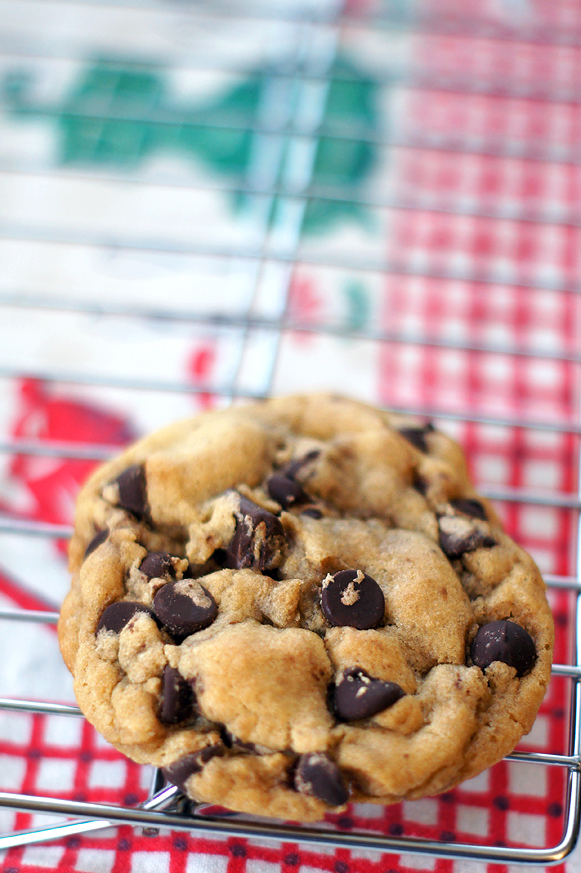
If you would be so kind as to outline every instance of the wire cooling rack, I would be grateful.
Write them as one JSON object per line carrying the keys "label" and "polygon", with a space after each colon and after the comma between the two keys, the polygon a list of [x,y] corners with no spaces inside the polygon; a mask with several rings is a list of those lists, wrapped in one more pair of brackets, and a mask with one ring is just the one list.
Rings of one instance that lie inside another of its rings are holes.
{"label": "wire cooling rack", "polygon": [[[297,262],[388,273],[394,265],[385,254],[304,249],[301,236],[310,203],[322,201],[404,209],[414,205],[401,198],[355,187],[348,192],[316,174],[317,146],[324,138],[342,143],[421,147],[421,131],[407,137],[360,120],[335,120],[324,113],[334,81],[353,81],[349,68],[336,66],[343,30],[369,27],[369,19],[356,17],[357,6],[312,3],[267,10],[258,3],[242,13],[233,6],[211,11],[199,6],[191,26],[209,30],[216,21],[284,24],[286,41],[283,65],[268,64],[260,71],[261,93],[257,114],[250,122],[226,111],[195,120],[196,128],[253,135],[253,155],[234,181],[185,182],[166,169],[154,171],[148,182],[182,190],[220,189],[244,198],[254,216],[253,234],[232,243],[140,224],[109,233],[97,223],[83,227],[48,222],[41,212],[34,220],[15,209],[3,218],[0,240],[95,245],[146,252],[220,259],[241,265],[251,290],[234,312],[210,305],[176,303],[158,296],[141,301],[41,288],[0,287],[0,313],[25,308],[31,315],[49,318],[53,313],[92,314],[126,323],[151,322],[167,326],[187,324],[224,334],[234,349],[226,375],[203,384],[151,378],[130,372],[94,372],[43,362],[6,364],[0,372],[2,380],[34,377],[44,382],[171,395],[211,394],[222,404],[269,396],[275,389],[283,339],[287,331],[364,340],[387,345],[410,344],[578,363],[581,356],[573,350],[432,336],[372,326],[345,326],[330,319],[309,322],[294,313],[290,292],[293,267]],[[565,774],[562,838],[549,848],[492,845],[341,830],[335,827],[302,827],[235,816],[224,818],[201,806],[184,814],[178,790],[154,773],[148,799],[139,807],[72,801],[0,791],[0,807],[63,816],[64,823],[0,836],[0,850],[98,830],[124,823],[149,829],[164,828],[310,844],[502,863],[554,864],[566,858],[576,844],[580,822],[580,782],[581,653],[575,639],[570,661],[553,666],[553,676],[570,683],[569,742],[563,754],[516,752],[508,757],[517,764],[554,768]],[[580,22],[543,18],[544,6],[533,21],[497,22],[459,14],[439,15],[415,4],[394,3],[378,10],[370,22],[387,36],[424,32],[461,37],[475,33],[492,40],[529,39],[549,51],[573,44],[581,31]],[[17,72],[30,59],[58,77],[58,63],[75,62],[86,50],[87,34],[72,34],[56,25],[44,42],[30,37],[13,9],[0,44],[12,72],[5,84],[3,109],[23,118],[53,118],[58,112],[40,93],[31,98]],[[573,150],[549,144],[514,143],[500,137],[465,141],[426,132],[422,145],[460,155],[472,152],[509,158],[578,160]],[[401,411],[453,423],[457,422],[580,435],[581,423],[474,412],[463,414],[440,407],[417,404]],[[113,121],[137,125],[147,122],[167,131],[176,122],[161,107],[131,108],[114,99],[109,103],[89,102],[59,110],[61,120],[79,119],[97,126]],[[46,458],[96,460],[111,456],[115,447],[6,437],[0,450],[13,455]],[[15,159],[2,153],[0,173],[13,182],[26,175],[40,184],[81,182],[92,174],[83,165],[46,168],[36,154]],[[547,505],[577,513],[581,506],[579,494],[548,494],[543,490],[481,486],[480,491],[495,501],[523,505]],[[574,536],[565,546],[576,554],[573,576],[546,575],[549,589],[568,592],[576,630],[581,619],[581,558],[578,521]],[[55,539],[67,538],[69,526],[0,515],[0,533]],[[479,209],[441,201],[435,208],[454,214],[551,222],[550,213],[516,214],[494,200]],[[80,718],[76,706],[2,698],[1,710]],[[517,79],[488,81],[485,97],[539,97],[533,85]],[[56,623],[56,613],[33,610],[1,610],[2,622]],[[390,65],[383,70],[384,81],[414,82],[417,88],[434,86],[416,70]],[[441,73],[438,87],[459,94],[484,90],[473,78]],[[141,185],[140,180],[106,162],[98,169],[101,184]],[[555,89],[544,83],[545,100],[578,99],[574,81]],[[159,5],[110,3],[100,6],[114,16],[122,9],[142,10],[145,17],[159,10]],[[201,54],[196,62],[184,52],[180,60],[190,69],[215,71],[216,61]],[[245,58],[232,56],[225,46],[220,68],[232,74],[244,70]],[[417,276],[438,270],[417,264],[408,270]],[[440,271],[441,276],[463,277],[462,267]],[[559,290],[567,286],[556,276],[544,285]],[[194,123],[182,117],[178,124],[185,130]],[[84,3],[90,17],[100,9]],[[574,227],[580,216],[566,215]],[[260,379],[249,378],[259,367]]]}
{"label": "wire cooling rack", "polygon": [[[0,806],[39,813],[60,814],[68,818],[64,823],[0,836],[0,850],[88,833],[121,824],[141,826],[151,833],[160,828],[274,840],[291,840],[309,844],[425,855],[454,859],[467,859],[500,863],[552,864],[563,861],[576,845],[580,821],[579,746],[580,691],[581,668],[577,657],[573,664],[553,664],[553,675],[565,677],[571,681],[570,741],[568,753],[563,755],[516,751],[507,758],[518,763],[564,768],[567,774],[566,803],[563,834],[558,844],[547,848],[505,847],[454,842],[446,844],[441,841],[351,832],[345,833],[338,830],[245,819],[241,816],[223,818],[206,815],[204,805],[180,812],[180,791],[173,786],[168,786],[158,770],[154,774],[148,799],[138,808],[116,805],[58,800],[50,797],[30,796],[4,791],[0,792]],[[59,704],[2,698],[0,709],[74,718],[82,717],[77,707]],[[56,613],[28,610],[1,610],[0,619],[5,621],[55,623],[58,617]],[[4,521],[2,527],[26,535],[63,536],[67,531],[40,524],[26,525]],[[579,580],[547,577],[547,584],[552,587],[564,587],[575,591],[577,623],[579,608]]]}

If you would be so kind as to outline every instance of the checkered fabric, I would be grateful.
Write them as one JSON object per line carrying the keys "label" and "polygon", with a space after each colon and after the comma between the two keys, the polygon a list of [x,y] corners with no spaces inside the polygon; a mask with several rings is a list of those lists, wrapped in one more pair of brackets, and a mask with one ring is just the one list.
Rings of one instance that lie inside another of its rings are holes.
{"label": "checkered fabric", "polygon": [[[50,22],[67,62],[37,58],[46,85],[33,92],[38,103],[22,103],[28,79],[0,54],[7,105],[0,106],[0,181],[13,200],[0,216],[13,231],[0,238],[6,289],[28,298],[44,284],[59,304],[41,310],[5,307],[6,378],[0,399],[2,438],[119,447],[139,433],[199,409],[216,407],[243,393],[336,389],[388,407],[420,411],[464,444],[476,483],[509,498],[495,501],[509,533],[533,554],[544,574],[575,576],[580,435],[581,262],[579,252],[581,8],[574,0],[355,0],[343,4],[346,15],[339,24],[333,4],[306,4],[323,23],[294,27],[298,4],[288,1],[282,21],[240,20],[254,57],[224,19],[214,55],[233,70],[198,80],[178,50],[171,99],[155,77],[158,64],[170,64],[164,47],[192,37],[201,53],[211,31],[177,10],[108,10],[132,47],[129,66],[82,73],[80,57],[93,39],[112,39],[101,10],[75,3],[76,18]],[[474,861],[255,841],[122,826],[1,852],[4,873],[417,873],[471,873],[485,868]],[[327,819],[329,828],[488,846],[553,847],[561,838],[567,801],[565,768],[507,760],[441,797],[392,806],[356,805]],[[82,719],[0,711],[0,791],[136,806],[147,797],[152,773],[118,754]],[[94,462],[20,454],[16,450],[2,459],[0,511],[25,520],[70,524],[75,495]],[[7,536],[0,562],[0,606],[56,610],[67,584],[64,541],[21,542]],[[1,694],[73,701],[52,626],[2,626],[7,663],[0,668]],[[567,754],[572,680],[555,676],[531,734],[520,743],[519,750]],[[557,627],[555,662],[569,664],[573,655],[573,596],[555,587],[549,592]],[[87,106],[124,107],[137,94],[132,112],[153,114],[140,128],[87,122]],[[318,65],[301,92],[285,91],[286,67],[298,40],[298,59],[315,50]],[[0,822],[3,833],[42,826],[47,817],[2,808]],[[179,160],[154,153],[160,108],[167,112],[163,143],[179,150]],[[90,94],[100,76],[110,84],[101,104],[73,104]],[[199,99],[197,123],[216,137],[188,132],[191,93]],[[297,119],[285,116],[282,94],[293,94],[301,135],[289,136]],[[120,310],[116,322],[83,305],[96,299]],[[389,73],[377,31],[399,47]],[[251,139],[223,131],[257,124],[272,125]],[[279,63],[284,74],[263,86],[263,70]],[[23,13],[0,1],[16,33]],[[20,0],[32,20],[42,13],[40,0]],[[75,385],[65,379],[71,361],[85,374]],[[565,863],[566,873],[581,873],[578,850]],[[51,367],[65,377],[48,382],[33,376]],[[350,146],[331,130],[342,122],[353,137]],[[260,70],[246,82],[239,72],[256,61]],[[327,73],[352,89],[324,85]],[[133,76],[136,56],[148,73]],[[58,96],[75,77],[67,102]],[[512,488],[532,499],[511,500]],[[246,190],[258,178],[259,192]]]}

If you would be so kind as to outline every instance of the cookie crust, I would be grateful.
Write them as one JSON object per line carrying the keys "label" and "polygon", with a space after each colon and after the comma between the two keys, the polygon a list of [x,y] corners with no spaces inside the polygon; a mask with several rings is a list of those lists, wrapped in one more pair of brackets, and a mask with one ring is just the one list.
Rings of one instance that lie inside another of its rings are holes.
{"label": "cookie crust", "polygon": [[62,655],[72,673],[79,707],[108,741],[134,760],[158,766],[194,800],[278,818],[312,822],[352,801],[391,803],[443,792],[502,759],[531,728],[549,681],[553,642],[553,624],[542,578],[532,559],[505,534],[491,504],[474,492],[460,446],[436,429],[343,397],[302,394],[204,414],[153,433],[95,471],[79,495],[70,553],[71,589],[63,603],[58,630]]}

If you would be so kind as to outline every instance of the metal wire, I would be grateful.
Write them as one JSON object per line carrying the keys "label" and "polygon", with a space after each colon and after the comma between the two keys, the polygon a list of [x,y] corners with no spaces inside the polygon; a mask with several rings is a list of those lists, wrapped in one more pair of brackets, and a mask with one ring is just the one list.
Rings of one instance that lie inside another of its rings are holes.
{"label": "metal wire", "polygon": [[[57,839],[67,836],[111,827],[123,823],[149,828],[168,827],[198,833],[220,833],[273,840],[296,840],[309,844],[435,856],[453,859],[468,859],[498,863],[556,864],[562,862],[576,845],[581,817],[579,726],[581,722],[581,656],[579,652],[574,664],[553,664],[552,674],[571,679],[573,703],[571,721],[569,754],[553,755],[531,752],[514,752],[506,758],[515,762],[564,768],[567,772],[568,794],[562,839],[555,846],[540,849],[530,848],[486,846],[461,842],[447,843],[433,840],[360,833],[323,832],[318,828],[295,827],[271,822],[246,821],[239,816],[225,820],[167,811],[165,806],[175,799],[176,789],[152,797],[139,809],[126,807],[58,800],[0,791],[0,806],[28,811],[81,817],[78,821],[0,836],[0,849]],[[0,698],[0,710],[79,717],[83,716],[78,707],[46,702]],[[70,527],[16,519],[0,518],[0,531],[44,537],[64,537],[70,535]],[[502,493],[499,489],[489,489],[489,495],[495,499],[527,503],[536,502],[569,509],[579,510],[579,499],[564,495],[547,497],[541,493],[516,491]],[[1,610],[0,620],[55,623],[58,613],[26,610]],[[577,610],[581,611],[581,566],[576,577],[549,577],[545,580],[551,588],[577,591]],[[42,454],[42,446],[23,443],[22,450]],[[273,350],[272,380],[279,351],[278,344]],[[226,396],[236,397],[236,389],[232,385]],[[19,447],[10,442],[5,450],[13,451]],[[64,457],[69,449],[61,446]]]}
{"label": "metal wire", "polygon": [[[260,243],[235,249],[147,240],[98,240],[82,233],[56,232],[46,227],[0,227],[0,237],[98,244],[244,259],[252,263],[252,296],[238,315],[210,315],[199,311],[143,308],[79,299],[1,290],[0,306],[67,311],[136,318],[184,321],[230,331],[238,353],[232,376],[225,384],[197,385],[121,376],[115,379],[44,367],[33,373],[7,367],[0,369],[1,380],[30,376],[49,381],[120,388],[129,391],[153,391],[179,393],[210,392],[228,403],[241,397],[259,399],[271,394],[285,330],[352,337],[378,343],[408,343],[573,362],[581,361],[579,352],[466,343],[451,339],[390,333],[373,328],[356,332],[328,323],[309,325],[294,322],[289,313],[291,267],[299,257],[306,263],[352,268],[363,272],[396,270],[385,258],[358,260],[348,255],[328,257],[301,252],[301,233],[307,202],[312,198],[341,198],[345,195],[313,184],[314,146],[322,136],[370,141],[382,146],[401,145],[423,147],[417,143],[398,142],[389,132],[357,129],[326,123],[324,110],[340,27],[350,20],[311,10],[311,15],[296,22],[294,52],[283,72],[271,72],[263,99],[284,104],[291,90],[294,95],[293,111],[273,122],[265,112],[253,125],[241,127],[224,118],[223,128],[254,131],[261,161],[251,165],[237,189],[252,197],[261,220]],[[552,673],[571,682],[570,738],[566,755],[516,752],[507,757],[513,762],[563,768],[568,783],[562,838],[551,848],[510,847],[336,831],[330,828],[292,826],[277,822],[246,820],[242,815],[222,819],[206,814],[202,805],[187,814],[179,810],[179,790],[161,785],[159,773],[154,776],[148,800],[139,808],[36,797],[0,791],[0,807],[80,818],[76,821],[0,836],[0,850],[126,824],[148,828],[168,827],[198,833],[225,834],[273,840],[291,840],[310,844],[513,864],[549,864],[562,862],[577,843],[581,817],[581,649],[579,632],[572,664],[554,664]],[[44,457],[104,460],[118,451],[114,446],[41,442],[29,439],[2,440],[0,452]],[[443,409],[412,408],[399,411],[451,421],[472,422],[580,435],[581,422],[538,421],[508,416],[462,415]],[[491,499],[513,503],[549,506],[578,512],[581,508],[581,487],[576,495],[494,487],[479,489]],[[258,330],[271,337],[263,390],[250,390],[244,380],[244,367],[250,341]],[[259,317],[252,311],[266,263],[276,263],[288,267],[285,280],[280,284],[273,317]],[[0,533],[60,539],[70,536],[70,527],[0,515]],[[79,708],[54,702],[0,698],[0,710],[82,718]],[[575,598],[577,631],[581,630],[581,552],[578,548],[575,576],[546,576],[550,589],[570,591]],[[549,148],[543,156],[498,146],[427,142],[430,148],[525,156],[537,159],[552,157]],[[59,615],[51,611],[2,609],[0,621],[55,623]],[[305,142],[312,146],[299,184],[285,183],[284,170],[295,148],[304,149]],[[289,206],[284,233],[274,243],[269,237],[274,201]],[[385,19],[394,32],[438,31],[435,22],[418,20],[395,23]],[[388,202],[369,192],[359,198],[369,206],[406,208],[405,204]],[[264,5],[247,14],[262,19],[278,17]],[[147,4],[122,0],[109,0],[109,5],[148,9]],[[556,44],[566,39],[558,28],[543,33]],[[467,20],[455,22],[456,33],[474,33]],[[3,168],[7,172],[46,173],[29,167]],[[110,173],[110,177],[132,186],[140,183]],[[230,15],[227,6],[212,9],[212,15]],[[579,163],[579,151],[570,150],[566,158]],[[526,38],[544,41],[532,28]],[[467,278],[449,270],[443,277]]]}

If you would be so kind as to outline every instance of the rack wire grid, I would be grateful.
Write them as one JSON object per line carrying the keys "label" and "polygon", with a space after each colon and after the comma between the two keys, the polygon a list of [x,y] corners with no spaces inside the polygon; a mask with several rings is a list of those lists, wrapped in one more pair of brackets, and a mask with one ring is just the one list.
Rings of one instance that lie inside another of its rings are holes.
{"label": "rack wire grid", "polygon": [[[503,198],[501,189],[478,198],[454,191],[451,170],[473,154],[505,168],[519,161],[533,173],[576,174],[579,156],[576,138],[520,135],[512,111],[540,101],[550,129],[559,109],[578,112],[580,15],[570,4],[499,4],[507,14],[491,13],[486,4],[422,3],[358,4],[316,3],[206,7],[156,3],[51,4],[30,0],[17,4],[0,3],[3,144],[0,148],[0,183],[8,195],[1,210],[0,247],[6,262],[66,263],[54,282],[46,271],[10,270],[0,286],[0,303],[8,351],[0,370],[3,383],[42,393],[65,388],[78,397],[115,396],[118,408],[135,402],[142,427],[171,419],[197,396],[201,406],[269,396],[281,388],[280,367],[286,337],[357,343],[384,350],[430,349],[570,366],[576,374],[581,357],[577,348],[420,329],[361,315],[362,300],[352,288],[350,318],[325,310],[310,314],[308,284],[297,308],[300,270],[347,271],[352,276],[420,278],[518,285],[533,296],[536,289],[577,303],[578,276],[523,259],[515,269],[505,260],[474,262],[418,255],[418,249],[376,246],[350,245],[340,233],[309,242],[304,229],[333,215],[366,213],[381,217],[396,212],[401,223],[415,210],[502,224],[499,233],[512,235],[525,221],[527,233],[548,234],[556,223],[574,233],[580,218],[575,197],[555,208],[547,201]],[[557,774],[564,801],[555,815],[560,835],[550,846],[498,844],[420,834],[408,836],[395,818],[387,832],[351,830],[340,821],[309,827],[220,814],[203,806],[184,814],[178,791],[154,773],[148,797],[140,806],[75,800],[0,791],[1,808],[62,816],[64,821],[0,836],[0,851],[123,824],[310,844],[506,864],[563,862],[576,845],[580,819],[580,655],[577,640],[580,606],[579,485],[560,491],[493,483],[479,487],[508,516],[524,507],[550,507],[567,515],[569,536],[557,545],[574,568],[569,574],[545,573],[548,590],[568,618],[560,624],[562,662],[552,668],[568,723],[562,751],[516,751],[508,758],[514,765]],[[560,435],[570,441],[572,476],[578,468],[580,419],[568,416],[521,414],[517,397],[515,413],[443,404],[425,372],[426,390],[407,405],[403,389],[389,406],[435,420],[444,428],[464,435],[469,427],[505,430],[522,446],[527,434]],[[39,436],[25,427],[2,440],[5,461],[94,463],[119,450],[106,441]],[[391,153],[419,150],[426,173],[436,158],[449,181],[438,191],[422,187],[418,176],[401,188],[367,180],[370,153]],[[221,364],[209,377],[198,355],[197,380],[176,378],[160,367],[155,342],[150,363],[140,330],[155,332],[167,357],[193,333],[218,345]],[[56,346],[77,330],[79,344],[92,344],[91,326],[105,324],[122,343],[139,332],[138,356],[105,359],[101,344],[87,366],[58,353]],[[17,541],[24,557],[32,540],[58,541],[69,536],[70,524],[3,509],[0,533]],[[190,80],[222,79],[237,97],[194,112],[178,101],[172,106],[160,84],[165,74],[176,84],[181,74],[187,96]],[[401,100],[402,89],[428,95],[413,126],[380,124],[371,112],[371,97],[383,87],[390,100]],[[91,282],[90,261],[94,251],[105,252],[111,263],[133,257],[141,264],[143,283],[129,287],[111,270],[111,286]],[[206,177],[150,158],[156,143],[195,152],[214,168]],[[0,701],[2,711],[77,719],[77,706],[4,697]],[[159,258],[188,265],[188,282],[164,292],[150,277]],[[56,611],[30,608],[0,610],[3,623],[56,623]],[[236,201],[246,220],[220,231],[211,197]],[[474,95],[485,107],[484,133],[470,127],[462,102]],[[439,65],[432,66],[409,46],[418,39],[440,44]],[[510,48],[528,43],[531,68],[510,69]],[[432,90],[440,91],[440,114],[459,112],[444,128],[430,111]],[[60,131],[60,159],[56,160],[43,138],[51,125]],[[360,72],[350,57],[363,47],[373,73]],[[503,100],[512,106],[510,125],[493,113]],[[539,75],[553,56],[559,58],[556,76]],[[249,43],[262,62],[248,75]],[[59,104],[55,98],[76,75],[77,84]],[[98,49],[109,58],[82,65]],[[203,294],[191,292],[199,274]],[[200,216],[210,208],[207,233]],[[60,195],[63,214],[52,211]],[[29,20],[44,23],[33,34]]]}

